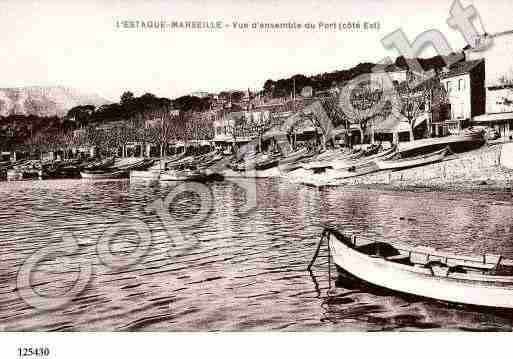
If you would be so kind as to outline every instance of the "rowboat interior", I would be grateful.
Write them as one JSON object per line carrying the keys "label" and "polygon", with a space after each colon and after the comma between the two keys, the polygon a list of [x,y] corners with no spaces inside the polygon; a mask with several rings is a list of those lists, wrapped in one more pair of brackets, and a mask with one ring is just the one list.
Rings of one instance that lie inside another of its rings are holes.
{"label": "rowboat interior", "polygon": [[480,256],[468,256],[449,254],[430,247],[411,247],[380,241],[372,241],[346,235],[338,231],[330,229],[329,234],[357,252],[373,258],[379,258],[386,262],[398,264],[416,272],[449,278],[465,279],[482,282],[505,283],[513,284],[513,261],[494,254],[484,254]]}

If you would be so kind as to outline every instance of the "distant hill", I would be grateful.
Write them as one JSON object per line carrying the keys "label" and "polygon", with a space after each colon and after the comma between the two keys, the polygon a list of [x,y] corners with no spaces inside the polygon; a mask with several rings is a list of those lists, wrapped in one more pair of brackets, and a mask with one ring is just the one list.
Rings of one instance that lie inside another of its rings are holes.
{"label": "distant hill", "polygon": [[54,116],[64,116],[70,108],[80,105],[92,105],[97,106],[109,103],[107,100],[95,94],[87,94],[72,88],[58,86],[56,87],[32,87],[10,88],[0,88],[0,116],[19,115],[34,115],[43,117]]}
{"label": "distant hill", "polygon": [[[296,94],[300,93],[302,88],[306,86],[312,87],[314,91],[324,91],[334,86],[340,86],[360,75],[370,73],[377,64],[369,62],[365,62],[357,65],[352,68],[308,76],[302,74],[298,74],[288,78],[276,80],[269,79],[264,84],[264,93],[270,95],[274,98],[290,96],[294,88],[296,89]],[[439,55],[429,58],[417,58],[423,70],[439,69],[443,67],[448,63],[464,60],[463,53],[453,53],[444,57]],[[401,68],[408,68],[408,63],[404,57],[401,56],[395,59],[394,65]],[[388,66],[377,65],[386,69]]]}

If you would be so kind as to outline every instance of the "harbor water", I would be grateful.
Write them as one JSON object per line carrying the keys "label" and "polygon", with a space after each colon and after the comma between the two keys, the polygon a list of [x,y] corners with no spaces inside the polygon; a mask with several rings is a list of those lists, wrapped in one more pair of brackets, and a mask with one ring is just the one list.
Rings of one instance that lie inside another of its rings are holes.
{"label": "harbor water", "polygon": [[[105,181],[61,180],[0,182],[0,277],[0,329],[4,331],[33,330],[37,331],[70,330],[88,331],[111,330],[185,331],[210,330],[319,330],[323,331],[374,330],[512,330],[513,314],[463,307],[369,290],[339,276],[323,250],[311,273],[307,269],[324,225],[330,225],[364,238],[427,246],[462,254],[498,253],[513,260],[513,199],[508,192],[483,192],[390,191],[352,188],[312,188],[278,179],[258,179],[246,185],[228,181],[206,184],[207,192],[177,191],[177,184],[131,183],[127,180]],[[31,271],[29,281],[36,294],[45,298],[60,298],[72,287],[83,267],[92,269],[85,287],[57,308],[37,308],[19,289],[21,269],[35,254],[54,251]],[[105,245],[106,233],[110,234],[111,241]]]}

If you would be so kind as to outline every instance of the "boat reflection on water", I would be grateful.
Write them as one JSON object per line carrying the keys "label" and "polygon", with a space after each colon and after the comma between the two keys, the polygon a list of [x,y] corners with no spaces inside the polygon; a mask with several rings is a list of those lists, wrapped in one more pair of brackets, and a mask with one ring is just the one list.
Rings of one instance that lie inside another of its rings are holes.
{"label": "boat reflection on water", "polygon": [[320,261],[313,270],[308,270],[316,294],[321,301],[322,314],[321,321],[329,323],[335,327],[345,326],[352,331],[362,330],[371,331],[406,330],[434,330],[499,331],[512,330],[513,310],[494,309],[449,303],[397,292],[375,286],[357,279],[349,273],[332,265],[332,269],[328,271],[328,263]]}

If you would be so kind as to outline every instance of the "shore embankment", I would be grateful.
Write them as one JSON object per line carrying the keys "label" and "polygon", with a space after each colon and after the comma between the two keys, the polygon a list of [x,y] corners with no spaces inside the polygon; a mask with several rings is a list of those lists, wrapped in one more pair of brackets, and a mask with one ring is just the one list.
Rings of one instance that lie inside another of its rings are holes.
{"label": "shore embankment", "polygon": [[485,190],[496,189],[511,190],[513,182],[513,143],[486,145],[476,150],[464,153],[451,155],[442,161],[437,163],[398,171],[382,171],[346,178],[337,178],[339,171],[328,169],[323,173],[315,174],[311,171],[302,169],[282,175],[289,181],[314,186],[345,186],[374,187],[394,189],[423,188],[440,189]]}

